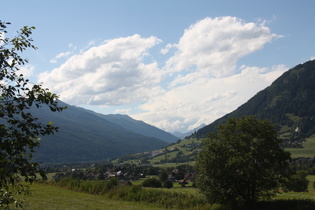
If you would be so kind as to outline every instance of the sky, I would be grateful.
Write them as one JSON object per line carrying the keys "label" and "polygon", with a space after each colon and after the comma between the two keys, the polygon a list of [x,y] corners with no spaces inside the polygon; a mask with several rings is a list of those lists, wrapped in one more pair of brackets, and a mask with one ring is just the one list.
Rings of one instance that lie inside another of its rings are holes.
{"label": "sky", "polygon": [[101,0],[64,0],[44,1],[0,0],[2,9],[0,19],[11,23],[7,37],[16,35],[16,31],[26,25],[36,27],[32,35],[37,51],[29,50],[22,55],[29,59],[29,63],[21,68],[21,72],[34,83],[41,83],[59,96],[61,100],[69,104],[81,107],[105,114],[126,114],[137,120],[141,120],[169,132],[187,132],[203,124],[208,124],[234,110],[270,84],[290,68],[315,58],[315,1],[307,0],[181,0],[117,0],[113,1]]}

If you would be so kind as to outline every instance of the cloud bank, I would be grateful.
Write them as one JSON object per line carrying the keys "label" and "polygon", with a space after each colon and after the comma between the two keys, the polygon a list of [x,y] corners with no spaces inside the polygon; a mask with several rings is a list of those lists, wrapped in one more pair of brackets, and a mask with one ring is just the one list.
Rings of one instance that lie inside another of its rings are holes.
{"label": "cloud bank", "polygon": [[91,48],[80,54],[74,55],[59,67],[54,69],[50,72],[44,72],[39,77],[39,81],[60,95],[62,100],[72,104],[83,104],[98,105],[117,106],[147,99],[152,95],[157,94],[161,91],[157,84],[160,82],[161,73],[158,68],[156,62],[144,63],[143,60],[147,53],[148,49],[159,43],[161,41],[155,37],[143,38],[139,34],[112,40],[108,40],[99,46]]}
{"label": "cloud bank", "polygon": [[[281,36],[271,33],[269,28],[260,23],[247,23],[240,19],[233,17],[221,17],[219,18],[205,18],[187,28],[179,39],[178,43],[169,43],[159,52],[169,57],[162,63],[156,63],[150,49],[160,46],[163,41],[154,36],[145,38],[137,35],[108,40],[98,46],[93,47],[71,57],[60,66],[39,76],[39,81],[61,96],[61,100],[71,104],[80,105],[86,104],[107,107],[117,107],[117,110],[128,110],[127,114],[168,131],[186,131],[194,128],[203,123],[207,124],[233,110],[245,102],[256,93],[269,85],[288,68],[280,65],[269,68],[260,68],[252,66],[245,66],[237,67],[237,62],[243,57],[263,48],[268,43]],[[59,58],[67,55],[59,54]]]}

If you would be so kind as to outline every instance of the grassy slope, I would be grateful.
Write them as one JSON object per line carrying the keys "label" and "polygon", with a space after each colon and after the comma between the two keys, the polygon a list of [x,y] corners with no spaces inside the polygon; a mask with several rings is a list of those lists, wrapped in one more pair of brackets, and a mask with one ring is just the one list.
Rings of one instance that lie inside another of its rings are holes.
{"label": "grassy slope", "polygon": [[103,196],[93,195],[72,191],[67,189],[49,185],[34,183],[31,187],[32,190],[34,190],[33,195],[24,197],[24,199],[28,202],[29,206],[23,209],[30,210],[34,209],[39,210],[65,210],[63,209],[72,210],[92,210],[113,209],[117,210],[132,209],[136,210],[157,209],[162,209],[160,208],[140,203],[120,201],[108,199]]}
{"label": "grassy slope", "polygon": [[[306,139],[306,140],[303,144],[303,148],[287,148],[284,150],[291,152],[292,156],[292,158],[303,157],[315,157],[315,134],[310,137]],[[177,148],[181,151],[182,151],[184,155],[187,155],[191,153],[190,148],[185,147],[181,147],[185,144],[190,144],[193,142],[197,143],[202,141],[192,138],[190,139],[186,139],[182,140],[179,144],[174,144],[167,147],[166,147],[169,151],[167,154],[166,158],[169,159],[175,157],[178,152],[179,151],[172,151],[173,148]],[[150,163],[158,167],[174,167],[181,164],[185,164],[187,163],[181,163],[175,164],[177,163],[156,164],[161,160],[165,160],[165,154],[150,158],[149,159]],[[123,162],[126,163],[138,163],[138,159],[136,158],[134,159]],[[160,149],[156,151],[164,151],[164,149]],[[189,162],[188,164],[194,164],[194,162]],[[117,164],[117,159],[116,161],[112,161]]]}
{"label": "grassy slope", "polygon": [[[314,192],[315,194],[315,189],[313,185],[315,182],[315,175],[308,175],[307,178],[309,181],[309,183],[308,188],[309,192]],[[314,196],[315,198],[315,195]]]}
{"label": "grassy slope", "polygon": [[[168,159],[174,158],[179,151],[171,151],[175,148],[179,148],[178,149],[183,152],[184,155],[188,155],[192,153],[191,148],[183,147],[181,146],[193,143],[198,143],[202,141],[194,138],[189,138],[191,139],[185,139],[180,142],[181,143],[172,144],[162,149],[154,150],[157,151],[164,152],[165,150],[165,148],[169,150],[166,157]],[[187,163],[188,162],[180,163],[175,163],[157,164],[158,161],[166,159],[165,158],[165,154],[161,155],[158,155],[152,158],[149,158],[149,162],[154,166],[159,167],[175,167],[176,165],[187,164],[193,164],[195,163],[191,161]],[[135,156],[134,155],[135,158],[122,162],[125,164],[137,164],[139,161],[139,159]],[[115,165],[116,164],[118,163],[118,159],[116,159],[112,161]],[[135,155],[139,154],[138,152],[137,154],[133,154]]]}
{"label": "grassy slope", "polygon": [[315,134],[305,140],[307,141],[303,143],[303,148],[287,148],[286,150],[290,152],[291,152],[293,158],[302,157],[315,157]]}

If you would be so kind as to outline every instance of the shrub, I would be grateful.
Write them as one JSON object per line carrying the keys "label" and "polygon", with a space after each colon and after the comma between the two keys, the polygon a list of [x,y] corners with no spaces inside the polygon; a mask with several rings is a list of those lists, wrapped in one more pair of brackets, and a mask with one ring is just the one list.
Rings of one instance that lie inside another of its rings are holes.
{"label": "shrub", "polygon": [[150,179],[145,179],[147,180],[143,181],[142,186],[145,187],[159,188],[162,187],[162,183],[158,180],[154,178],[148,178]]}
{"label": "shrub", "polygon": [[173,182],[169,181],[171,180],[165,180],[167,181],[163,182],[163,187],[166,188],[172,188],[173,186]]}
{"label": "shrub", "polygon": [[289,182],[287,186],[288,190],[290,191],[299,192],[303,192],[307,191],[309,182],[306,178],[307,174],[306,171],[298,171],[298,172],[290,177]]}

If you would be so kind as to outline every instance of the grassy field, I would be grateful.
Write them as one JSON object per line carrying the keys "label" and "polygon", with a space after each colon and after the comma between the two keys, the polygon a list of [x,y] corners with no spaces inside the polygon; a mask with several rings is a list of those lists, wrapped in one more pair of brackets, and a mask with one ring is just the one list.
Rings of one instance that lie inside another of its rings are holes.
{"label": "grassy field", "polygon": [[[93,195],[73,191],[63,188],[55,186],[37,183],[31,184],[31,189],[34,190],[32,196],[20,196],[29,204],[23,209],[30,210],[82,210],[95,210],[112,209],[119,210],[132,209],[136,210],[157,209],[162,209],[150,205],[146,205],[142,203],[120,201],[114,200],[109,199],[103,196]],[[17,208],[12,207],[13,210]]]}
{"label": "grassy field", "polygon": [[314,157],[315,155],[315,135],[313,135],[305,140],[307,141],[303,143],[303,148],[287,148],[286,150],[292,153],[292,158],[303,157]]}
{"label": "grassy field", "polygon": [[[103,196],[98,195],[94,195],[73,191],[63,188],[56,186],[37,183],[31,184],[31,189],[34,190],[32,196],[20,196],[27,201],[29,206],[27,206],[23,209],[30,210],[57,210],[61,209],[74,210],[88,209],[91,210],[114,209],[118,210],[123,209],[164,209],[159,207],[139,202],[131,202],[115,200],[110,199]],[[288,200],[304,199],[308,199],[315,200],[315,192],[313,187],[311,186],[315,180],[315,175],[311,175],[313,176],[308,176],[310,183],[309,193],[294,193],[296,192],[283,193],[276,196],[275,199]],[[184,194],[198,195],[199,193],[198,189],[191,187],[191,183],[186,186],[188,187],[182,187],[178,184],[174,182],[174,187],[170,189],[156,189],[154,190],[173,192],[180,192]],[[140,180],[133,183],[135,185],[142,183],[143,180]]]}
{"label": "grassy field", "polygon": [[152,166],[157,167],[164,168],[173,167],[175,168],[179,165],[188,164],[193,166],[195,165],[195,161],[191,161],[187,163],[169,163],[163,164],[165,163],[161,164],[155,164]]}
{"label": "grassy field", "polygon": [[286,193],[283,193],[279,194],[274,198],[277,199],[283,199],[287,200],[298,199],[308,199],[315,200],[315,193],[313,192],[309,193],[299,192],[300,193],[296,192],[290,192]]}
{"label": "grassy field", "polygon": [[315,175],[308,175],[307,178],[309,181],[308,189],[310,192],[314,192],[315,194],[315,190],[313,186],[313,185],[315,182]]}

